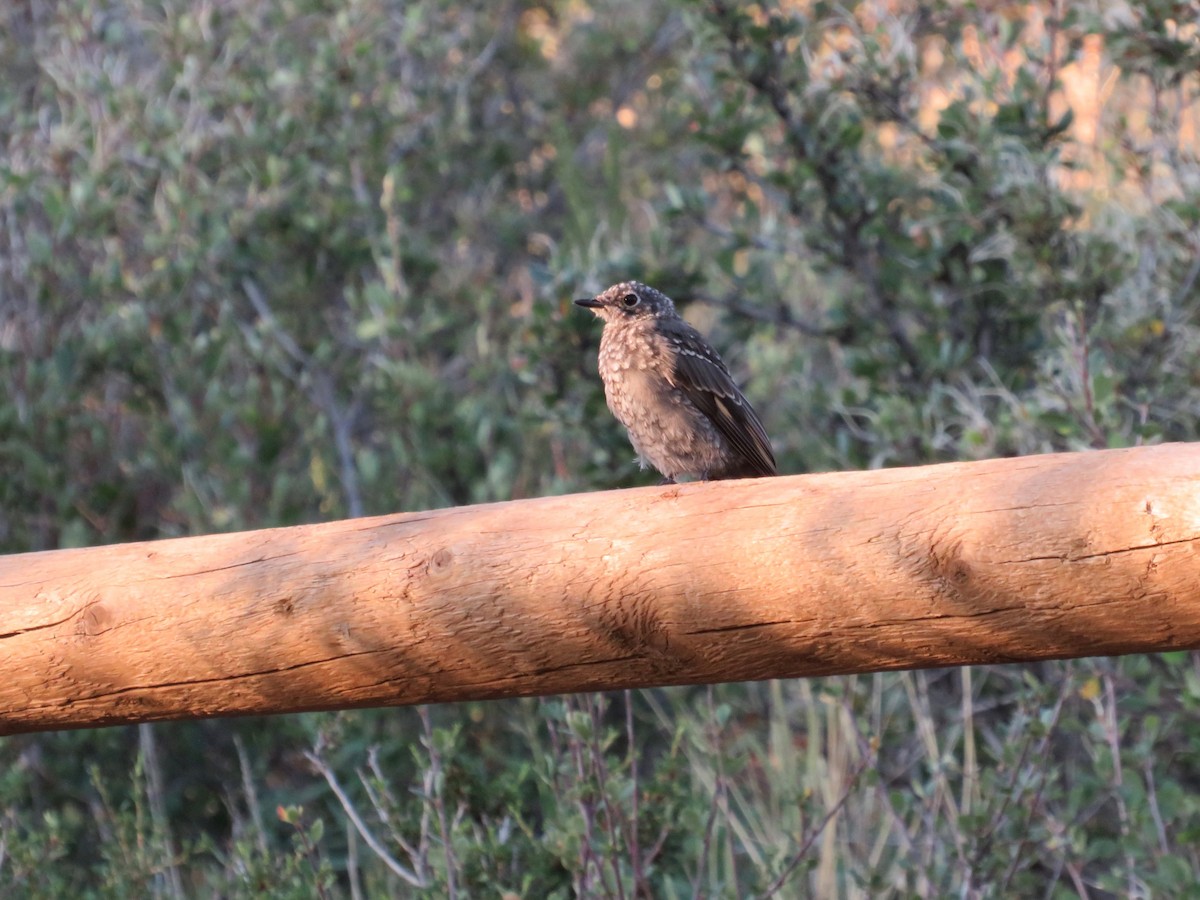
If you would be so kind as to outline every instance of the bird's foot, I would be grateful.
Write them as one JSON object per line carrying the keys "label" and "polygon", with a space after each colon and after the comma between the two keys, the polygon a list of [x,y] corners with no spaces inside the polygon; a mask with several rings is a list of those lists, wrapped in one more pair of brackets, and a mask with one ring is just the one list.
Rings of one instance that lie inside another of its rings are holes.
{"label": "bird's foot", "polygon": [[674,476],[664,476],[662,480],[658,484],[662,486],[677,484]]}

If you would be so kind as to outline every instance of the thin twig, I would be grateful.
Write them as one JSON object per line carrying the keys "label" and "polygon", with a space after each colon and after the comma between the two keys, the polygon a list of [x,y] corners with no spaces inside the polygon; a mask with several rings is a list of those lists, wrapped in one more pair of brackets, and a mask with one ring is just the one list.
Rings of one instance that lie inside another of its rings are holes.
{"label": "thin twig", "polygon": [[626,689],[624,695],[626,723],[627,754],[631,787],[631,812],[628,823],[628,834],[627,841],[634,881],[633,891],[635,898],[646,893],[645,876],[642,866],[639,832],[639,795],[640,791],[637,748],[635,740],[633,705],[633,691]]}
{"label": "thin twig", "polygon": [[[430,765],[427,773],[427,802],[431,799],[438,819],[446,866],[447,878],[447,896],[452,900],[457,897],[455,874],[457,863],[453,850],[449,825],[447,818],[442,787],[444,782],[441,777],[442,769],[441,756],[436,747],[429,706],[423,705],[418,708],[430,761]],[[432,797],[428,796],[432,791]]]}
{"label": "thin twig", "polygon": [[[421,839],[415,848],[395,825],[391,811],[397,804],[386,788],[386,784],[378,765],[378,747],[372,747],[368,753],[368,761],[375,783],[360,769],[356,773],[379,820],[387,829],[390,836],[405,852],[413,862],[415,870],[421,878],[427,879],[427,869],[425,864],[427,857],[429,825],[429,814],[427,806],[423,805],[420,826]],[[383,790],[382,796],[376,788],[377,783]]]}
{"label": "thin twig", "polygon": [[175,857],[174,843],[169,819],[166,810],[164,781],[153,724],[143,723],[138,725],[139,745],[143,760],[146,778],[146,785],[152,821],[162,843],[166,858],[163,865],[169,895],[178,898],[184,897],[181,875]]}
{"label": "thin twig", "polygon": [[[1182,281],[1170,306],[1171,309],[1182,309],[1200,274],[1200,247],[1198,247],[1192,264]],[[1192,243],[1200,243],[1196,241]]]}
{"label": "thin twig", "polygon": [[810,831],[793,856],[762,894],[763,898],[771,897],[783,887],[800,864],[813,844],[846,803],[861,776],[872,761],[872,757],[864,756],[850,777],[840,797],[821,820]]}
{"label": "thin twig", "polygon": [[1041,106],[1041,118],[1043,125],[1048,125],[1049,119],[1051,97],[1057,84],[1059,56],[1057,43],[1062,24],[1062,17],[1061,0],[1054,0],[1046,28],[1049,47],[1049,59],[1047,69],[1047,81],[1043,92]]}
{"label": "thin twig", "polygon": [[363,900],[364,896],[361,883],[361,876],[358,853],[358,838],[356,829],[352,828],[346,828],[347,852],[346,864],[347,876],[350,886],[351,900]]}
{"label": "thin twig", "polygon": [[607,761],[600,743],[600,732],[602,727],[601,712],[602,695],[591,695],[584,701],[588,704],[591,721],[591,739],[589,748],[592,762],[592,770],[597,782],[601,809],[604,816],[604,824],[609,840],[609,862],[613,872],[617,897],[624,900],[625,896],[624,887],[621,875],[619,847],[614,820],[614,815],[608,794],[605,770]]}
{"label": "thin twig", "polygon": [[692,896],[699,898],[706,896],[700,887],[705,872],[718,813],[724,808],[727,788],[723,764],[723,758],[716,721],[713,687],[708,684],[706,694],[708,714],[706,730],[709,744],[708,749],[716,762],[714,788],[700,853],[692,886]]}
{"label": "thin twig", "polygon": [[[1026,846],[1030,843],[1029,834],[1033,819],[1040,806],[1042,794],[1048,782],[1050,769],[1044,765],[1034,769],[1039,775],[1038,787],[1031,801],[1026,805],[1025,827],[1018,832],[1024,835],[1013,851],[1009,867],[1001,884],[999,892],[1001,896],[1007,894],[1009,884],[1015,875]],[[1013,770],[1013,774],[1000,809],[993,817],[993,823],[980,844],[972,862],[977,866],[996,828],[1003,822],[1007,807],[1017,792],[1017,782],[1022,773],[1027,754],[1034,741],[1026,741],[1017,765]],[[1063,678],[1058,699],[1047,722],[1035,755],[1039,758],[1043,757],[1057,724],[1063,706],[1068,696],[1073,693],[1074,686],[1070,678]],[[1068,872],[1072,871],[1068,862]]]}
{"label": "thin twig", "polygon": [[245,800],[256,834],[256,842],[263,859],[268,859],[269,851],[266,835],[266,827],[262,815],[261,806],[254,781],[248,754],[240,734],[234,733],[233,741],[239,764]]}
{"label": "thin twig", "polygon": [[1081,303],[1077,310],[1076,322],[1077,334],[1077,351],[1079,359],[1081,386],[1083,394],[1084,410],[1083,424],[1091,437],[1094,448],[1105,449],[1108,444],[1107,438],[1097,421],[1095,415],[1095,403],[1090,366],[1090,351],[1089,347],[1090,331],[1085,307]]}
{"label": "thin twig", "polygon": [[1130,819],[1123,792],[1123,776],[1115,689],[1111,673],[1106,672],[1102,678],[1105,690],[1106,706],[1104,718],[1104,728],[1109,745],[1113,769],[1113,794],[1117,809],[1123,851],[1128,881],[1127,890],[1130,897],[1138,896],[1135,863],[1129,838],[1130,830]]}
{"label": "thin twig", "polygon": [[1068,860],[1065,864],[1066,870],[1070,876],[1074,887],[1081,900],[1089,900],[1090,896],[1078,865]]}
{"label": "thin twig", "polygon": [[[582,791],[577,801],[584,832],[584,839],[581,843],[580,852],[580,889],[576,892],[580,896],[591,896],[590,883],[590,873],[594,865],[603,885],[603,873],[599,864],[593,857],[594,836],[593,831],[593,809],[586,796]],[[569,731],[567,748],[574,764],[579,785],[586,785],[587,775],[586,768],[582,755],[582,744],[577,733]]]}
{"label": "thin twig", "polygon": [[1154,765],[1156,757],[1148,754],[1143,761],[1143,771],[1146,784],[1147,800],[1159,842],[1160,851],[1164,855],[1170,854],[1170,849],[1168,839],[1157,796],[1156,781],[1154,775]]}
{"label": "thin twig", "polygon": [[328,900],[329,895],[321,876],[320,865],[318,861],[318,849],[311,839],[303,821],[301,817],[287,820],[293,827],[300,842],[304,857],[308,863],[313,875],[313,885],[316,891],[316,896],[321,900]]}
{"label": "thin twig", "polygon": [[336,774],[320,754],[320,746],[311,751],[306,751],[305,756],[325,779],[349,819],[365,842],[393,873],[407,884],[416,888],[429,887],[428,883],[390,854],[362,819],[353,803],[339,783]]}
{"label": "thin twig", "polygon": [[339,403],[332,376],[308,354],[278,321],[257,284],[250,277],[242,280],[243,290],[255,310],[286,355],[296,364],[298,370],[284,370],[284,374],[309,395],[314,405],[323,412],[328,420],[339,462],[339,475],[345,495],[348,515],[353,519],[365,515],[351,435],[361,410],[361,400],[356,391],[347,407]]}
{"label": "thin twig", "polygon": [[781,303],[769,308],[744,301],[738,294],[721,298],[706,294],[695,294],[690,298],[705,304],[722,308],[741,316],[754,320],[794,330],[809,337],[833,339],[843,343],[852,339],[856,330],[853,325],[835,326],[820,326],[797,317],[786,306]]}

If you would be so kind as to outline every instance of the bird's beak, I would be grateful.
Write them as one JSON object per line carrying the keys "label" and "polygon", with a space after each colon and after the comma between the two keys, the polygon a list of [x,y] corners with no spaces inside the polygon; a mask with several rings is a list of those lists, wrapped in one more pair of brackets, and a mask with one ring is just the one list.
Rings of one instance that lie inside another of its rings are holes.
{"label": "bird's beak", "polygon": [[578,306],[593,310],[601,309],[603,305],[597,298],[584,298],[574,300],[574,303]]}

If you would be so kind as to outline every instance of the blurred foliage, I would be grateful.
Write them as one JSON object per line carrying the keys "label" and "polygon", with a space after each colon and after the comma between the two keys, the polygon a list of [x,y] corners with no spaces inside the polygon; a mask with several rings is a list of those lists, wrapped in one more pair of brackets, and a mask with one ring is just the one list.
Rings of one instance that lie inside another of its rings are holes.
{"label": "blurred foliage", "polygon": [[[1196,439],[1200,396],[1200,172],[1195,151],[1199,42],[1189,4],[777,4],[586,2],[451,4],[437,0],[24,1],[0,10],[0,550],[14,552],[250,528],[643,483],[593,372],[597,328],[569,298],[631,276],[664,288],[723,350],[766,420],[784,471],[855,468]],[[24,736],[0,742],[0,885],[7,896],[220,896],[1181,896],[1200,879],[1200,659],[1168,656],[643,692],[633,694]],[[1068,103],[1091,65],[1106,74],[1105,102]]]}

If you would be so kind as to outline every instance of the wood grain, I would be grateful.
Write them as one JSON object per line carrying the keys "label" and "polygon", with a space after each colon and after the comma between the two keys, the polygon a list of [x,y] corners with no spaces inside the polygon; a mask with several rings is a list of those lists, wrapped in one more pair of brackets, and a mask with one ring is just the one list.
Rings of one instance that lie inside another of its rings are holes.
{"label": "wood grain", "polygon": [[912,468],[634,489],[351,520],[312,526],[0,557],[0,734],[164,719],[256,714],[1112,654],[1200,647],[1200,445],[1177,445]]}

